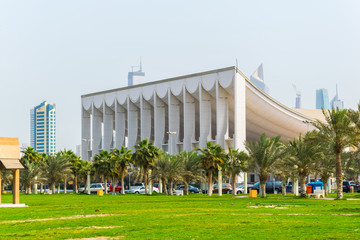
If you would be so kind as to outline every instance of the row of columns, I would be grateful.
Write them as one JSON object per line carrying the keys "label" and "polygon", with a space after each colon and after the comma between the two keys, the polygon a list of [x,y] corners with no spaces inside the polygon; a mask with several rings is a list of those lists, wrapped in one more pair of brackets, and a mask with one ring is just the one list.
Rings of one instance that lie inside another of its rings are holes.
{"label": "row of columns", "polygon": [[[171,153],[177,153],[180,149],[189,151],[196,147],[205,147],[207,141],[213,141],[226,149],[230,146],[244,151],[244,143],[246,136],[245,93],[245,80],[235,78],[232,94],[224,89],[216,81],[215,88],[209,92],[204,90],[200,81],[197,94],[190,94],[183,84],[182,93],[178,96],[173,95],[169,88],[164,98],[159,98],[155,89],[152,100],[146,102],[141,93],[137,103],[132,102],[129,96],[124,104],[120,104],[115,100],[112,106],[107,106],[104,99],[101,107],[97,109],[93,103],[88,111],[82,107],[82,159],[87,160],[102,149],[110,150],[115,147],[119,148],[124,144],[126,136],[128,149],[132,149],[139,139],[148,138],[158,147]],[[167,132],[176,133],[167,137]]]}

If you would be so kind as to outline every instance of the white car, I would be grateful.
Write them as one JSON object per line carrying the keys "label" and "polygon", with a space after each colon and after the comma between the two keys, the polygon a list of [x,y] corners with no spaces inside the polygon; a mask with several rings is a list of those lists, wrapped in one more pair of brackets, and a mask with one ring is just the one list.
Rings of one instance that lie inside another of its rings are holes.
{"label": "white car", "polygon": [[[103,183],[92,183],[90,186],[90,191],[91,193],[95,193],[99,190],[105,190],[105,184]],[[85,187],[80,188],[78,190],[79,192],[83,192],[84,194],[85,190]]]}
{"label": "white car", "polygon": [[[236,194],[240,194],[244,193],[244,185],[239,185],[241,186],[236,187]],[[232,193],[232,190],[229,192]]]}
{"label": "white car", "polygon": [[[145,194],[145,187],[143,186],[139,186],[139,187],[129,190],[128,193],[141,194]],[[159,193],[159,189],[155,187],[153,187],[153,192]]]}

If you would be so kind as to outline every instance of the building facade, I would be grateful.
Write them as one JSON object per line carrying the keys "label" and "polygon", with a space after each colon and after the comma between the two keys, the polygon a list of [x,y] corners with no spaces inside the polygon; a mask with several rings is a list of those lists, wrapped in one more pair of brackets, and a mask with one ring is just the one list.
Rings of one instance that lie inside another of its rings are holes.
{"label": "building facade", "polygon": [[338,88],[336,84],[336,94],[333,99],[332,99],[330,103],[331,107],[332,108],[336,109],[336,108],[340,109],[344,109],[344,103],[340,98],[339,100],[338,93]]}
{"label": "building facade", "polygon": [[83,160],[89,160],[95,154],[104,149],[109,150],[123,146],[133,150],[135,145],[139,140],[147,138],[164,151],[172,154],[184,150],[189,151],[198,147],[205,147],[207,141],[219,144],[226,149],[230,147],[244,151],[244,141],[257,140],[262,133],[266,133],[270,137],[280,135],[283,140],[292,139],[313,128],[306,123],[313,119],[286,107],[272,98],[257,87],[242,73],[235,66],[201,73],[194,74],[112,90],[82,95],[82,133],[81,156]]}
{"label": "building facade", "polygon": [[330,107],[328,93],[327,89],[323,88],[321,89],[317,89],[316,92],[316,109],[323,109],[327,110],[331,108]]}
{"label": "building facade", "polygon": [[269,94],[269,89],[267,85],[265,84],[264,80],[263,65],[261,64],[257,69],[250,77],[250,81],[255,84],[258,88],[264,92],[264,93]]}
{"label": "building facade", "polygon": [[56,111],[55,104],[53,105],[49,104],[45,101],[30,110],[30,122],[31,128],[30,137],[31,147],[33,147],[36,152],[40,153],[44,153],[52,155],[56,153]]}

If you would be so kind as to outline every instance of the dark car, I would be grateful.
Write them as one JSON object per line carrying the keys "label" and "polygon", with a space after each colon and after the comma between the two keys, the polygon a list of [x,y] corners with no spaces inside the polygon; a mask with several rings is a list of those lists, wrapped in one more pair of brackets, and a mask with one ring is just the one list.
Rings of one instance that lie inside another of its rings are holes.
{"label": "dark car", "polygon": [[[282,192],[282,182],[280,181],[267,181],[266,184],[266,193],[270,193],[269,194],[273,193],[277,194]],[[248,187],[248,191],[252,189],[253,190],[257,190],[258,194],[260,191],[260,182],[256,182],[252,187]]]}
{"label": "dark car", "polygon": [[[222,193],[224,194],[228,194],[232,192],[232,188],[231,184],[227,183],[223,183],[222,186]],[[218,193],[219,189],[218,191],[218,184],[214,184],[213,187],[213,193]]]}
{"label": "dark car", "polygon": [[360,186],[359,184],[354,182],[355,181],[343,181],[343,192],[347,192],[348,193],[350,192],[350,188],[352,187],[354,188],[354,192],[360,192]]}
{"label": "dark car", "polygon": [[[199,193],[200,190],[197,188],[191,185],[189,185],[188,188],[189,193]],[[177,190],[185,190],[185,186],[183,185],[179,185],[174,189]]]}

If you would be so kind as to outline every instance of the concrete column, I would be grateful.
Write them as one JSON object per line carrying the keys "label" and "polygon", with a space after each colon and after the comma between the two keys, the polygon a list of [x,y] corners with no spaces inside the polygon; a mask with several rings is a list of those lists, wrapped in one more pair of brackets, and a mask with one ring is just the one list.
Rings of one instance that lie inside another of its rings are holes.
{"label": "concrete column", "polygon": [[218,144],[224,148],[226,147],[225,143],[225,139],[229,138],[228,137],[229,128],[228,109],[228,99],[227,94],[224,89],[220,87],[217,81],[216,86],[216,112],[217,110],[216,119],[216,144]]}
{"label": "concrete column", "polygon": [[103,123],[104,127],[103,138],[103,149],[106,150],[110,151],[113,147],[112,144],[113,138],[114,118],[114,113],[111,108],[107,107],[104,100],[103,107]]}
{"label": "concrete column", "polygon": [[180,103],[178,99],[172,94],[170,90],[169,89],[168,96],[168,109],[169,115],[168,113],[169,121],[169,132],[176,132],[176,134],[170,134],[169,137],[169,148],[168,150],[170,154],[174,154],[178,153],[177,143],[178,141],[179,133],[180,127],[179,129],[180,123]]}
{"label": "concrete column", "polygon": [[141,95],[140,101],[141,121],[141,139],[146,139],[147,137],[150,141],[151,127],[152,107],[146,100],[145,101]]}
{"label": "concrete column", "polygon": [[[233,139],[234,145],[234,149],[238,149],[241,151],[245,151],[246,131],[246,82],[244,78],[235,70],[235,75],[233,84],[234,86],[234,134]],[[244,192],[247,193],[247,174],[248,173],[244,172]]]}
{"label": "concrete column", "polygon": [[199,147],[206,147],[206,142],[211,140],[211,97],[209,93],[207,93],[202,87],[200,82],[199,91],[199,103],[200,123],[200,132],[199,143]]}
{"label": "concrete column", "polygon": [[189,93],[187,91],[184,84],[183,91],[183,99],[184,115],[183,113],[184,121],[184,135],[183,146],[183,150],[187,151],[191,151],[192,149],[192,141],[195,140],[195,100],[193,96]]}
{"label": "concrete column", "polygon": [[248,193],[247,188],[247,174],[249,173],[245,172],[243,173],[244,175],[244,185],[243,183],[244,187],[244,192],[243,190],[244,194],[247,194]]}
{"label": "concrete column", "polygon": [[[218,172],[218,195],[221,196],[222,196],[222,172],[220,169]],[[234,191],[236,190],[234,189],[233,189]]]}
{"label": "concrete column", "polygon": [[134,150],[134,147],[136,144],[138,133],[138,127],[139,113],[139,109],[134,103],[133,104],[129,98],[127,103],[128,105],[127,109],[128,113],[127,112],[128,118],[128,149],[133,150]]}
{"label": "concrete column", "polygon": [[[102,114],[93,104],[92,107],[92,150],[92,156],[100,152],[102,146],[101,145],[102,131],[101,126],[102,118]],[[87,160],[89,159],[85,159],[83,160]]]}
{"label": "concrete column", "polygon": [[19,169],[15,169],[11,171],[13,171],[13,191],[12,189],[13,195],[13,204],[17,204],[21,203],[19,201],[20,190],[19,186],[20,186],[19,182],[20,178],[19,174],[20,170]]}
{"label": "concrete column", "polygon": [[165,128],[165,104],[155,93],[154,96],[154,138],[155,146],[161,148],[164,140]]}
{"label": "concrete column", "polygon": [[117,100],[115,103],[115,147],[120,150],[121,146],[125,145],[125,139],[126,119],[126,109],[122,106],[117,103]]}
{"label": "concrete column", "polygon": [[81,159],[84,160],[88,160],[89,156],[90,147],[91,141],[90,137],[91,139],[90,119],[90,114],[82,107],[81,111],[82,115],[82,132],[81,151]]}

